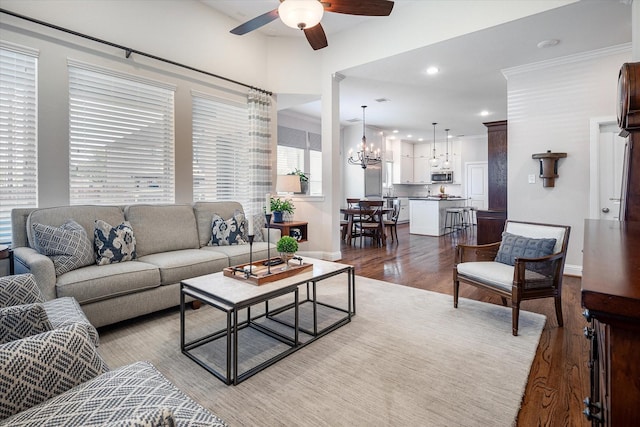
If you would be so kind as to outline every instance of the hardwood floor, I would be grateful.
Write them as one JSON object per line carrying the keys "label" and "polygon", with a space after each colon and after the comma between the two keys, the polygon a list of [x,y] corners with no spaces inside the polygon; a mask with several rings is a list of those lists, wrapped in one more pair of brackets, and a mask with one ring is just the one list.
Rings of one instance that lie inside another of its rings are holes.
{"label": "hardwood floor", "polygon": [[[562,298],[564,327],[558,327],[552,298],[522,302],[521,309],[546,315],[547,320],[531,370],[518,419],[517,426],[589,426],[582,412],[584,408],[583,400],[589,393],[589,370],[587,364],[589,357],[588,343],[583,334],[583,329],[587,324],[581,313],[580,294],[581,278],[564,276]],[[475,244],[475,235],[471,233],[457,237],[444,236],[439,238],[409,234],[409,227],[405,224],[398,226],[399,243],[387,242],[386,247],[372,247],[368,241],[360,249],[358,240],[350,245],[342,244],[342,261],[355,266],[357,275],[452,295],[452,270],[454,259],[454,248],[457,242]],[[501,304],[500,299],[471,286],[460,284],[460,297]],[[505,332],[505,340],[518,339]]]}

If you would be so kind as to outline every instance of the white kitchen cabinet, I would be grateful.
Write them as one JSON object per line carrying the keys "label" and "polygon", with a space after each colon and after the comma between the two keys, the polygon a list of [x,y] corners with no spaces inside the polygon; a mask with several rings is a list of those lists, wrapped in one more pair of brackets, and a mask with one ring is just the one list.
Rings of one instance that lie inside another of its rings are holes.
{"label": "white kitchen cabinet", "polygon": [[413,171],[413,182],[416,184],[426,184],[430,183],[430,179],[429,150],[429,146],[426,144],[415,144],[414,147],[414,155],[413,160],[414,164]]}
{"label": "white kitchen cabinet", "polygon": [[394,157],[394,184],[412,184],[413,182],[414,169],[413,154],[413,144],[401,140],[400,145],[399,156]]}

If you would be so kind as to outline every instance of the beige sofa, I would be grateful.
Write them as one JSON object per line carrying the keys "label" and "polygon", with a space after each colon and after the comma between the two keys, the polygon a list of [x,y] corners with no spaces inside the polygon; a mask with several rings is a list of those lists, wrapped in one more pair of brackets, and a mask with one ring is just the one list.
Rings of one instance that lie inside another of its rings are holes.
{"label": "beige sofa", "polygon": [[[99,327],[178,305],[180,280],[221,271],[225,267],[249,262],[249,245],[210,246],[212,217],[216,214],[225,219],[231,217],[235,211],[243,209],[238,202],[197,202],[190,205],[69,206],[38,209],[13,209],[12,214],[12,227],[15,270],[16,274],[29,272],[33,274],[45,298],[74,297],[94,326]],[[57,275],[52,260],[35,249],[33,225],[37,223],[58,227],[71,218],[85,229],[89,238],[93,241],[95,220],[100,219],[114,226],[129,221],[135,237],[137,255],[136,260],[105,265],[88,265]],[[267,258],[267,242],[253,242],[253,260]],[[275,243],[280,236],[280,230],[270,229],[271,256],[275,256]]]}

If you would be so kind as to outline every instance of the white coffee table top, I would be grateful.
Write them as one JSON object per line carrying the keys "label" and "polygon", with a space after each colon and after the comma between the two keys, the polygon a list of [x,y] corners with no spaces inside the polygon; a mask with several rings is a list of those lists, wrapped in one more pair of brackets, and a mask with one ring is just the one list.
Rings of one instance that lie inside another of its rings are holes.
{"label": "white coffee table top", "polygon": [[[223,303],[231,308],[242,305],[257,299],[264,299],[268,294],[277,292],[288,288],[293,288],[308,281],[321,279],[325,276],[329,276],[341,272],[346,272],[353,266],[344,264],[307,257],[303,257],[303,262],[313,264],[313,269],[279,280],[261,285],[256,284],[226,276],[221,272],[200,276],[182,281],[183,284],[191,288],[202,297],[209,297]],[[271,267],[272,272],[278,271],[283,265]]]}

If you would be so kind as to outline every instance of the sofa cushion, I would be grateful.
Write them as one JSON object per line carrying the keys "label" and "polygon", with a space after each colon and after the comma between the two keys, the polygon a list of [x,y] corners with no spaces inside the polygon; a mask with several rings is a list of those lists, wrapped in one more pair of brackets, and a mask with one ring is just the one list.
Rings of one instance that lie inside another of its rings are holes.
{"label": "sofa cushion", "polygon": [[[108,367],[97,352],[85,327],[81,325],[75,325],[67,329],[58,329],[7,343],[0,346],[0,418],[4,418],[39,404],[107,371]],[[7,421],[8,425],[15,425],[11,422]]]}
{"label": "sofa cushion", "polygon": [[89,239],[86,232],[82,226],[73,220],[69,220],[59,227],[37,223],[32,224],[34,232],[35,244],[35,248],[38,252],[51,258],[54,264],[55,272],[57,276],[84,266],[92,264],[95,262],[93,250],[93,245]]}
{"label": "sofa cushion", "polygon": [[6,420],[9,426],[16,427],[52,425],[103,425],[129,419],[162,408],[171,408],[176,426],[205,427],[227,426],[225,422],[191,399],[171,383],[149,362],[137,362],[111,371],[79,385],[63,394],[55,397],[40,405],[29,409]]}
{"label": "sofa cushion", "polygon": [[0,344],[2,344],[19,339],[45,332],[53,329],[52,324],[42,303],[34,303],[0,308]]}
{"label": "sofa cushion", "polygon": [[[207,246],[200,249],[204,251],[221,254],[229,258],[229,264],[226,266],[231,266],[248,263],[250,259],[250,245],[235,245],[231,246]],[[263,259],[267,259],[267,250],[268,244],[265,242],[254,242],[252,246],[252,260],[255,261]],[[276,257],[277,255],[274,242],[270,244],[271,248],[270,253],[271,257]]]}
{"label": "sofa cushion", "polygon": [[187,249],[194,249],[199,248],[198,234],[195,217],[192,207],[188,205],[130,205],[125,208],[125,218],[130,223],[136,238],[136,248],[137,256],[141,257],[152,254]]}
{"label": "sofa cushion", "polygon": [[55,226],[59,226],[70,219],[72,219],[81,225],[85,230],[88,236],[93,236],[93,232],[96,219],[100,219],[112,224],[119,224],[125,220],[122,208],[117,206],[77,205],[36,209],[31,212],[27,218],[26,227],[27,229],[29,246],[35,248],[32,224],[37,223]]}
{"label": "sofa cushion", "polygon": [[243,211],[242,205],[240,203],[232,201],[226,201],[224,202],[195,202],[193,205],[193,211],[196,217],[199,240],[199,247],[207,246],[211,238],[211,227],[213,215],[216,214],[223,218],[228,218],[232,217],[234,212],[238,210]]}
{"label": "sofa cushion", "polygon": [[157,287],[160,283],[160,273],[157,266],[135,260],[128,262],[105,265],[101,266],[93,265],[69,272],[59,276],[56,285],[56,296],[61,297],[75,297],[80,304],[85,304]]}
{"label": "sofa cushion", "polygon": [[135,251],[136,240],[130,224],[126,221],[116,226],[113,226],[106,222],[101,220],[96,220],[94,232],[94,245],[96,253],[96,264],[103,265],[119,262],[129,261],[136,258],[136,249]]}
{"label": "sofa cushion", "polygon": [[111,422],[103,425],[103,427],[172,427],[176,425],[175,419],[171,410],[167,408],[158,408],[140,412],[127,419]]}
{"label": "sofa cushion", "polygon": [[187,249],[183,250],[152,254],[139,258],[139,261],[157,266],[160,272],[161,284],[166,285],[178,283],[183,280],[194,277],[221,271],[225,267],[229,267],[229,261],[227,256],[218,252],[209,252],[198,249]]}
{"label": "sofa cushion", "polygon": [[243,245],[248,243],[248,239],[247,235],[248,229],[248,223],[242,211],[235,211],[232,217],[228,219],[224,219],[217,214],[214,214],[212,220],[212,231],[210,245],[215,246]]}

